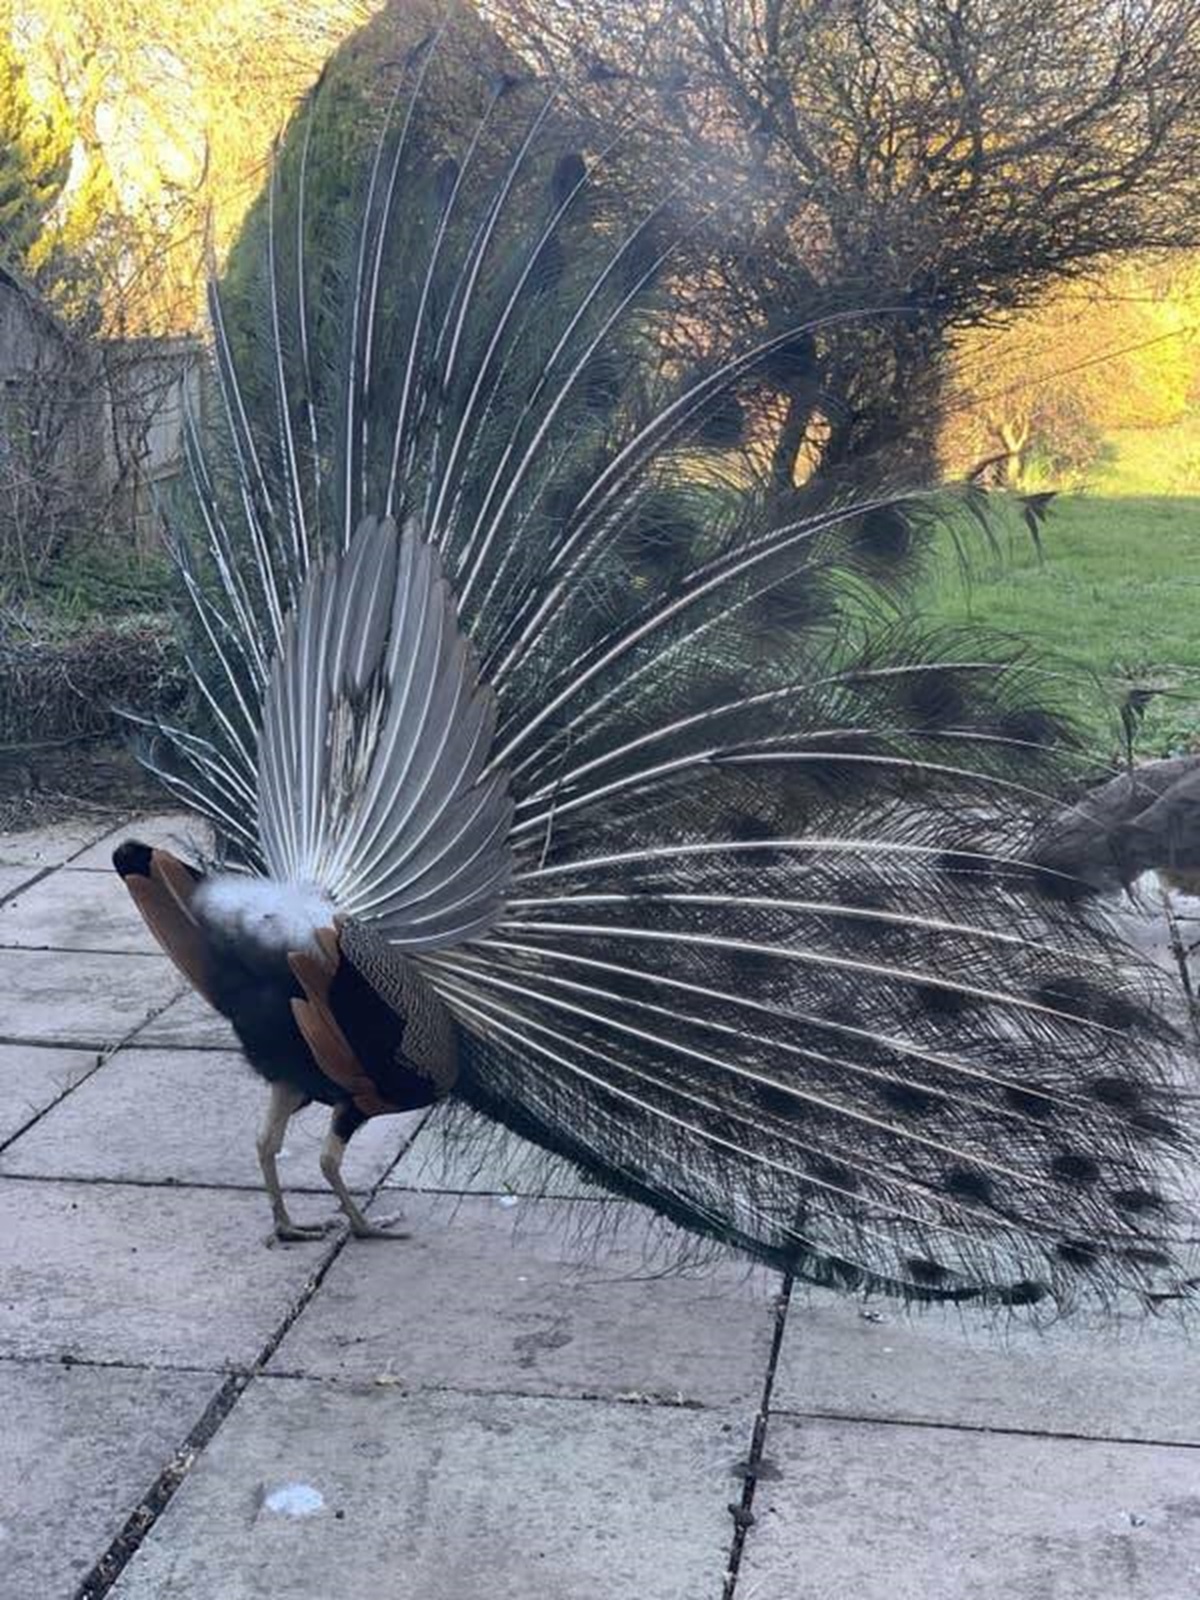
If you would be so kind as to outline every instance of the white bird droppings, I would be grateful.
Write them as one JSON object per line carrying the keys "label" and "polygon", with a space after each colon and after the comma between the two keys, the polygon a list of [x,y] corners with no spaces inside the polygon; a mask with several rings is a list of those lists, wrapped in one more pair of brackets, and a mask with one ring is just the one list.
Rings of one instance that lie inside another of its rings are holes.
{"label": "white bird droppings", "polygon": [[307,1517],[319,1512],[325,1505],[324,1496],[314,1487],[305,1483],[293,1482],[283,1484],[270,1491],[265,1498],[264,1504],[267,1509],[278,1514],[294,1517]]}

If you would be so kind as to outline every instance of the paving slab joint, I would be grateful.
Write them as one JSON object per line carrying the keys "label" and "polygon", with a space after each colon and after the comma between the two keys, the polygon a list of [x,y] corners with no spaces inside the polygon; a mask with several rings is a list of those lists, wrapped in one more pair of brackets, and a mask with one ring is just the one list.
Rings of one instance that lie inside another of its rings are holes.
{"label": "paving slab joint", "polygon": [[[119,1041],[105,1046],[74,1043],[64,1043],[59,1047],[87,1051],[95,1048],[97,1058],[92,1068],[70,1084],[56,1097],[40,1109],[7,1138],[0,1140],[0,1155],[98,1072],[117,1052],[129,1046],[139,1032],[153,1022],[179,998],[173,993],[162,1005],[144,1018]],[[16,1039],[0,1036],[0,1044],[16,1044],[44,1047],[52,1042]]]}
{"label": "paving slab joint", "polygon": [[[253,1378],[261,1376],[288,1332],[318,1292],[326,1276],[352,1235],[346,1230],[332,1240],[329,1251],[304,1286],[281,1322],[274,1330],[251,1367],[228,1376],[199,1420],[144,1494],[118,1534],[76,1590],[72,1600],[104,1600],[172,1500],[202,1452],[226,1420]],[[368,1205],[377,1198],[384,1182],[408,1146],[410,1139],[368,1193]]]}
{"label": "paving slab joint", "polygon": [[1103,1431],[1077,1431],[1061,1427],[1036,1427],[956,1420],[831,1408],[810,1411],[783,1405],[773,1415],[799,1423],[811,1422],[859,1425],[875,1430],[892,1428],[897,1429],[1043,1441],[1064,1444],[1079,1444],[1153,1450],[1200,1450],[1200,1441],[1176,1437]]}
{"label": "paving slab joint", "polygon": [[6,892],[0,892],[0,907],[26,891],[59,869],[57,865],[50,865],[40,869],[30,867],[30,877],[23,880]]}
{"label": "paving slab joint", "polygon": [[721,1600],[734,1600],[747,1535],[755,1520],[753,1507],[758,1480],[763,1465],[765,1445],[769,1423],[771,1399],[780,1356],[794,1282],[789,1274],[783,1281],[776,1304],[773,1336],[762,1393],[752,1432],[750,1449],[743,1470],[741,1498],[728,1507],[735,1526],[725,1573]]}
{"label": "paving slab joint", "polygon": [[107,1595],[134,1553],[166,1507],[196,1459],[227,1417],[250,1378],[251,1373],[238,1373],[228,1377],[210,1402],[199,1420],[135,1508],[116,1537],[85,1578],[76,1593],[75,1600],[100,1600]]}

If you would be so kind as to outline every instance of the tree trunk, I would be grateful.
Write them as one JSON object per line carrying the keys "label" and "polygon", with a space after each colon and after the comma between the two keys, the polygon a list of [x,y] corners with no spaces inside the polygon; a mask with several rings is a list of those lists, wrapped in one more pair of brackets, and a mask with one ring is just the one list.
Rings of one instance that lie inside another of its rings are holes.
{"label": "tree trunk", "polygon": [[1031,430],[1028,420],[1018,422],[1007,419],[994,426],[994,430],[1004,450],[1001,466],[1001,482],[1006,487],[1015,488],[1020,486],[1023,475],[1023,454],[1028,444]]}
{"label": "tree trunk", "polygon": [[818,469],[820,477],[831,476],[867,494],[883,486],[929,486],[939,477],[937,443],[944,375],[938,349],[930,350],[928,339],[896,339],[889,348],[860,358],[845,389],[860,382],[864,372],[873,372],[876,380],[870,387],[846,394],[842,404],[829,406],[831,427]]}
{"label": "tree trunk", "polygon": [[805,385],[803,391],[795,390],[789,394],[787,412],[772,453],[771,479],[774,489],[788,489],[794,485],[797,460],[807,435],[809,423],[815,411],[814,395],[811,385]]}

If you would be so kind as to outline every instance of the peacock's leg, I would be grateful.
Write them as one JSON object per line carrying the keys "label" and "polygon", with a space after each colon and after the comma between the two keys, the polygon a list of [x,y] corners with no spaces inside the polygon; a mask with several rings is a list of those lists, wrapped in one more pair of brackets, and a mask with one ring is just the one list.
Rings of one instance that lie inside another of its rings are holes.
{"label": "peacock's leg", "polygon": [[285,1205],[277,1169],[277,1157],[282,1146],[287,1125],[293,1115],[308,1103],[310,1097],[282,1082],[271,1084],[271,1094],[266,1118],[257,1140],[257,1151],[274,1218],[274,1233],[268,1242],[309,1240],[322,1237],[327,1230],[326,1224],[306,1225],[294,1223]]}
{"label": "peacock's leg", "polygon": [[366,1118],[348,1103],[335,1108],[320,1159],[321,1170],[336,1196],[356,1238],[404,1239],[409,1237],[408,1233],[396,1231],[394,1226],[403,1219],[399,1213],[369,1220],[358,1206],[346,1187],[341,1171],[342,1162],[349,1139]]}

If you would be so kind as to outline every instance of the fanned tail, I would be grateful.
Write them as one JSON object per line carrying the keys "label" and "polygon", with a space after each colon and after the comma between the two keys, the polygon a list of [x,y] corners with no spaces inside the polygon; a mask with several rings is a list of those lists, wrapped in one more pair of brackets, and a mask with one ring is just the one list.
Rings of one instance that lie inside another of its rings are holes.
{"label": "fanned tail", "polygon": [[1012,1299],[1177,1292],[1168,1240],[1182,1215],[1188,1141],[1169,1082],[1170,1042],[1145,979],[1117,968],[1110,936],[1048,908],[1021,867],[989,852],[942,811],[906,805],[897,816],[811,814],[812,836],[722,837],[559,861],[518,875],[508,914],[481,947],[436,957],[434,981],[474,1031],[464,1092],[523,1131],[693,1227],[820,1280],[883,1286],[909,1294]]}

